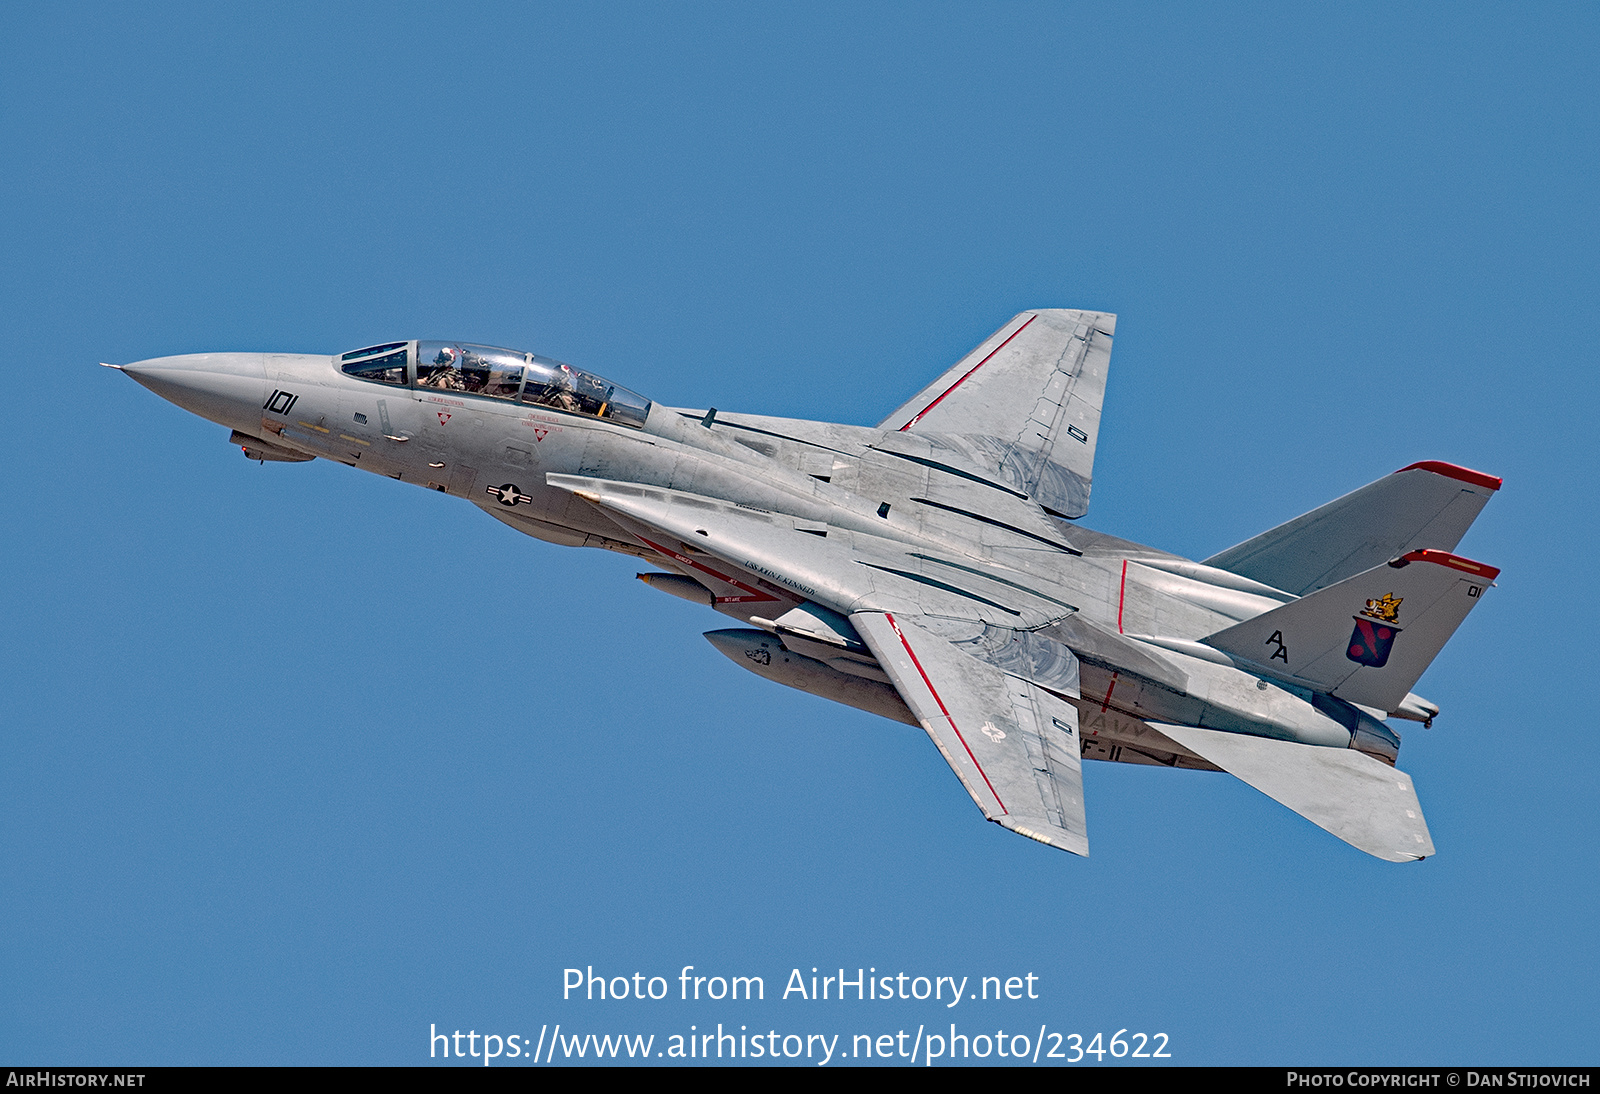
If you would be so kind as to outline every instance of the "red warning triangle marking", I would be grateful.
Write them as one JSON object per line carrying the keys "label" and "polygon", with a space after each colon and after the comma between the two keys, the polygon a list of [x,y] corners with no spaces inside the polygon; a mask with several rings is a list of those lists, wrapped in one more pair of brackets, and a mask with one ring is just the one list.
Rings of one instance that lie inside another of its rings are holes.
{"label": "red warning triangle marking", "polygon": [[540,428],[536,427],[534,430],[536,441],[542,441],[549,431],[548,429]]}
{"label": "red warning triangle marking", "polygon": [[436,416],[437,416],[441,425],[445,425],[452,416],[449,412],[436,412]]}

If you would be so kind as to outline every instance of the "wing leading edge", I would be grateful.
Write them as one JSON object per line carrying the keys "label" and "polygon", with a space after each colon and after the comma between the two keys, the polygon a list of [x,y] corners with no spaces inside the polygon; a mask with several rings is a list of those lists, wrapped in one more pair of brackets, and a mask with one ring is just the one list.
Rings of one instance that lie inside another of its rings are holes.
{"label": "wing leading edge", "polygon": [[[1077,710],[1059,695],[1079,697],[1077,658],[1063,647],[1042,654],[1026,641],[1006,644],[1010,656],[1024,658],[1035,673],[1047,666],[1052,692],[961,649],[930,626],[913,605],[916,587],[873,589],[869,583],[845,590],[844,585],[864,581],[867,567],[841,568],[851,554],[832,543],[772,524],[769,517],[731,507],[718,514],[706,498],[683,514],[673,514],[671,502],[684,496],[664,489],[550,474],[546,481],[596,506],[642,544],[673,559],[689,557],[670,545],[697,539],[696,550],[744,571],[754,583],[761,572],[816,596],[821,586],[833,586],[831,598],[844,612],[904,702],[934,742],[987,819],[1040,842],[1081,855],[1088,855]],[[874,606],[850,611],[850,602],[875,601]],[[956,625],[984,630],[976,618]],[[778,543],[784,550],[763,552]]]}
{"label": "wing leading edge", "polygon": [[898,691],[987,819],[1045,844],[1080,855],[1088,855],[1088,847],[1076,708],[1056,695],[967,654],[923,626],[916,616],[889,612],[859,612],[849,618]]}
{"label": "wing leading edge", "polygon": [[1044,309],[1020,313],[932,383],[878,424],[880,428],[909,432],[955,434],[972,438],[994,466],[1047,509],[1065,517],[1078,518],[1087,512],[1096,443],[1116,316],[1106,313],[1061,309]]}

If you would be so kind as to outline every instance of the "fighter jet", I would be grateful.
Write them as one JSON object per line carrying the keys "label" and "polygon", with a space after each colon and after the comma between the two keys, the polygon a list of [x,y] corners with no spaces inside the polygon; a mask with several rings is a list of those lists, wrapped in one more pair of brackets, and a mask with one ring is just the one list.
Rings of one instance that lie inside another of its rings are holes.
{"label": "fighter jet", "polygon": [[654,568],[638,576],[650,586],[732,617],[742,625],[705,634],[732,662],[768,680],[923,729],[987,820],[1080,856],[1088,852],[1082,759],[1229,772],[1358,849],[1388,861],[1421,860],[1435,849],[1410,777],[1395,767],[1401,738],[1387,718],[1431,722],[1440,709],[1410,690],[1499,572],[1452,552],[1501,479],[1439,461],[1420,461],[1199,562],[1091,530],[1076,521],[1087,513],[1115,316],[1095,311],[1044,309],[1019,314],[880,423],[860,426],[665,406],[583,369],[535,353],[459,342],[399,340],[332,355],[212,352],[113,366],[172,403],[232,430],[230,441],[262,464],[328,459],[465,499],[517,530],[542,541],[633,554]]}

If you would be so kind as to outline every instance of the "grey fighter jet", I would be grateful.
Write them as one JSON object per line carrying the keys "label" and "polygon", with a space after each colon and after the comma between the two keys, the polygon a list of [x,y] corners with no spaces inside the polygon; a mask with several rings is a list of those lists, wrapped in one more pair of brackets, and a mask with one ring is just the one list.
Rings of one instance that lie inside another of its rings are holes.
{"label": "grey fighter jet", "polygon": [[736,664],[766,679],[924,729],[986,818],[1052,847],[1087,854],[1082,759],[1227,771],[1364,852],[1395,862],[1435,853],[1410,777],[1394,767],[1401,739],[1387,718],[1430,722],[1439,710],[1410,689],[1499,572],[1451,552],[1502,480],[1442,462],[1418,462],[1202,561],[1194,561],[1084,528],[1115,316],[1082,310],[1039,310],[1020,313],[882,422],[870,427],[666,407],[590,372],[534,353],[458,342],[394,341],[332,356],[234,352],[167,357],[116,367],[161,396],[232,431],[231,442],[262,463],[329,459],[463,498],[533,538],[636,555],[656,569],[638,576],[653,588],[702,604],[742,623],[705,636]]}

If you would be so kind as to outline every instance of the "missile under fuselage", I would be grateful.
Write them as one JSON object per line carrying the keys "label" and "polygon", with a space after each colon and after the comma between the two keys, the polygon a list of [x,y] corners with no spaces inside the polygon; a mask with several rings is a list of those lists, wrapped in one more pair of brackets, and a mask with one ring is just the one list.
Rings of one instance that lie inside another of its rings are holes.
{"label": "missile under fuselage", "polygon": [[704,635],[711,644],[737,664],[768,680],[913,726],[920,724],[891,684],[840,671],[820,661],[793,652],[775,635],[761,630],[734,628],[708,632]]}

